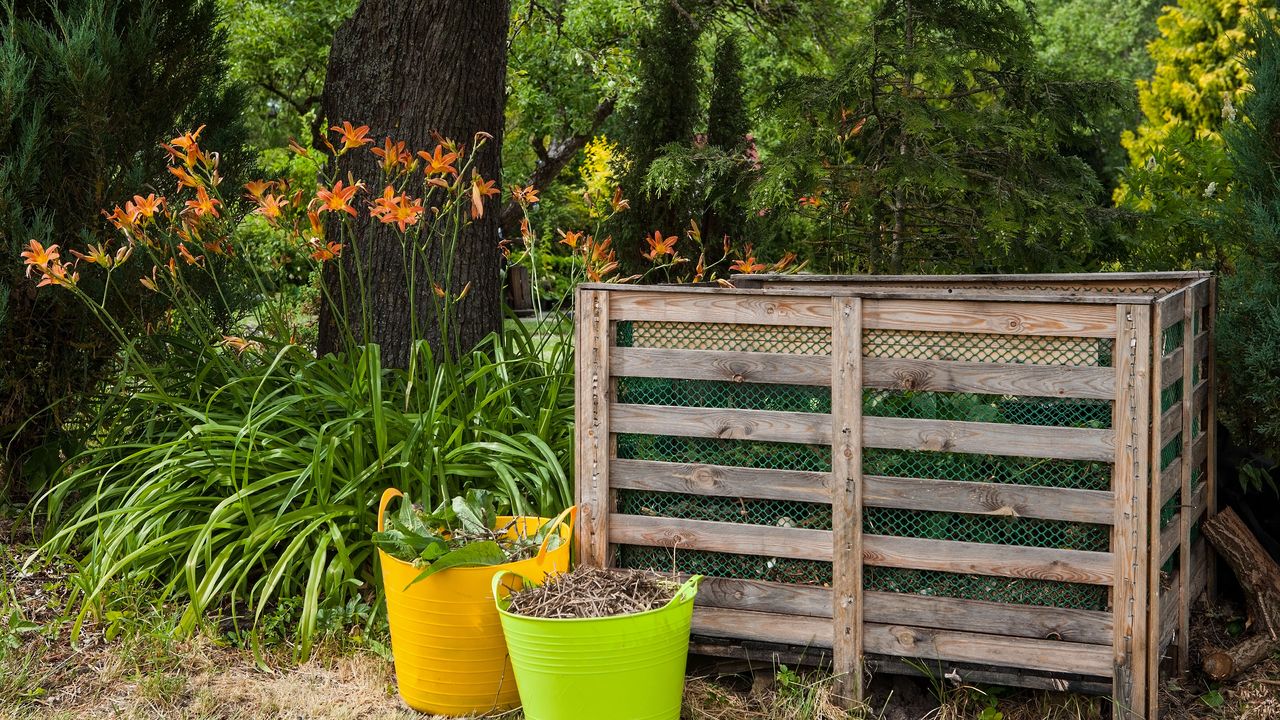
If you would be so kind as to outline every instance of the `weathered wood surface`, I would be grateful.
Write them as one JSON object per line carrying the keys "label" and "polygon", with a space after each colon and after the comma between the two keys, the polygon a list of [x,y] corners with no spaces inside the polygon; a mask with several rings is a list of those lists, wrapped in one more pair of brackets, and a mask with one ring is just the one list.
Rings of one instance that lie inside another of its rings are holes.
{"label": "weathered wood surface", "polygon": [[939,630],[898,625],[867,623],[865,627],[865,646],[868,653],[952,661],[997,664],[1054,672],[1068,672],[1099,676],[1109,675],[1112,670],[1111,648],[1106,645],[1093,645]]}
{"label": "weathered wood surface", "polygon": [[832,561],[832,531],[785,527],[753,525],[725,522],[614,514],[609,517],[610,541],[616,543],[670,548],[677,554],[682,550],[703,550],[717,552],[826,561]]}
{"label": "weathered wood surface", "polygon": [[1114,635],[1112,665],[1113,691],[1119,718],[1142,718],[1146,715],[1148,574],[1145,550],[1148,546],[1148,478],[1151,369],[1151,308],[1143,305],[1121,305],[1116,308],[1118,330],[1115,346],[1115,363],[1117,394],[1113,426],[1115,434],[1116,460],[1113,469],[1112,487],[1116,496],[1115,519],[1112,526]]}
{"label": "weathered wood surface", "polygon": [[746,410],[627,404],[618,403],[610,407],[612,432],[798,443],[811,444],[831,444],[831,416],[827,414],[756,410]]}
{"label": "weathered wood surface", "polygon": [[867,447],[908,450],[922,450],[979,454],[997,453],[1003,455],[1074,460],[1109,461],[1114,457],[1115,436],[1112,430],[1016,425],[992,423],[881,417],[865,417],[863,441]]}
{"label": "weathered wood surface", "polygon": [[1109,491],[1101,491],[994,483],[872,476],[864,476],[863,503],[868,506],[1059,520],[1110,525],[1114,520],[1114,494]]}
{"label": "weathered wood surface", "polygon": [[1003,666],[934,661],[925,663],[925,669],[920,669],[920,660],[905,660],[884,656],[869,656],[868,662],[873,672],[878,672],[916,676],[928,679],[951,676],[959,677],[958,682],[968,685],[993,685],[1092,695],[1110,696],[1112,688],[1109,680],[1092,679],[1075,673],[1066,676]]}
{"label": "weathered wood surface", "polygon": [[616,320],[777,325],[830,327],[832,319],[831,299],[827,297],[785,297],[776,295],[750,294],[700,293],[690,290],[682,292],[663,292],[658,288],[647,288],[643,291],[615,292],[609,309],[611,319]]}
{"label": "weathered wood surface", "polygon": [[762,469],[655,461],[615,459],[610,470],[610,485],[616,488],[692,494],[721,497],[734,497],[826,503],[831,503],[830,473],[819,472]]}
{"label": "weathered wood surface", "polygon": [[1234,646],[1205,654],[1202,666],[1211,679],[1219,682],[1229,680],[1280,649],[1280,568],[1261,545],[1232,508],[1228,507],[1203,524],[1205,535],[1223,559],[1233,570],[1245,593],[1247,614],[1251,625],[1251,632]]}
{"label": "weathered wood surface", "polygon": [[862,336],[863,300],[856,298],[834,298],[833,303],[833,322],[832,345],[835,358],[832,380],[832,521],[834,544],[833,551],[833,620],[834,624],[833,669],[836,679],[836,696],[849,708],[862,699],[863,691],[863,554],[862,403],[863,369]]}
{"label": "weathered wood surface", "polygon": [[1108,585],[1114,578],[1113,558],[1110,553],[1001,545],[873,535],[863,535],[864,562],[869,565],[1030,579]]}
{"label": "weathered wood surface", "polygon": [[742,383],[759,383],[827,386],[831,384],[831,356],[752,352],[654,348],[613,348],[611,352],[611,370],[615,376],[649,377],[688,380],[706,380]]}
{"label": "weathered wood surface", "polygon": [[865,387],[888,389],[1071,398],[1112,399],[1114,395],[1114,372],[1110,368],[997,363],[966,362],[951,360],[924,360],[870,357],[864,360]]}
{"label": "weathered wood surface", "polygon": [[579,562],[600,567],[607,567],[609,560],[606,520],[612,505],[608,479],[611,451],[611,435],[609,417],[611,379],[609,365],[610,325],[608,318],[611,295],[602,291],[580,290],[576,297],[576,351],[575,420],[576,468],[575,501],[579,510],[574,536],[577,546]]}
{"label": "weathered wood surface", "polygon": [[899,330],[1084,337],[1113,337],[1116,328],[1113,308],[1106,305],[1081,305],[1046,303],[1020,303],[943,300],[865,300],[862,325],[867,328]]}

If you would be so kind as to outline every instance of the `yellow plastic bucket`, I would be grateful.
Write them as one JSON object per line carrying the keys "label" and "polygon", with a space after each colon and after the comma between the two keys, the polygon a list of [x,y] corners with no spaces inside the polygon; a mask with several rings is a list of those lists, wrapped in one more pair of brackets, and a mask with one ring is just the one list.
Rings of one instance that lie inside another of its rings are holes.
{"label": "yellow plastic bucket", "polygon": [[[496,571],[507,570],[534,579],[569,570],[570,542],[577,507],[571,507],[553,520],[537,517],[519,517],[511,533],[534,533],[549,521],[558,524],[562,542],[558,548],[548,551],[546,540],[534,558],[495,566],[447,569],[410,585],[422,571],[379,550],[398,688],[403,701],[410,707],[426,713],[458,716],[510,709],[519,704],[519,697],[490,583]],[[387,504],[403,493],[391,487],[384,492],[378,509],[378,528],[381,532]],[[499,517],[498,526],[509,524],[513,517]]]}

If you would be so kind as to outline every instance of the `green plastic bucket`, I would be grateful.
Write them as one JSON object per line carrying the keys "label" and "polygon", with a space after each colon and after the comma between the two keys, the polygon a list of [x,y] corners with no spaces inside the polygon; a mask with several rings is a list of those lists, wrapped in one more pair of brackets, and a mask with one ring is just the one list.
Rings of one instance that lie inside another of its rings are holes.
{"label": "green plastic bucket", "polygon": [[503,570],[493,577],[493,590],[526,720],[679,720],[694,599],[703,576],[692,576],[663,608],[646,612],[606,618],[572,619],[533,618],[508,613],[510,586],[503,586],[502,579],[509,574],[528,584],[532,581]]}

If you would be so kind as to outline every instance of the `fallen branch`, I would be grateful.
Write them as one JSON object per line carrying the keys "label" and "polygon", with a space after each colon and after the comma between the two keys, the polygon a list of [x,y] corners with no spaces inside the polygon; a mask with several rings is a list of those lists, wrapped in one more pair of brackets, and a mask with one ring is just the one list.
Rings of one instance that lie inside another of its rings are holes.
{"label": "fallen branch", "polygon": [[1204,523],[1204,534],[1234,572],[1246,595],[1247,625],[1251,630],[1250,634],[1231,648],[1217,650],[1206,654],[1202,666],[1207,675],[1215,681],[1225,681],[1243,672],[1280,649],[1280,568],[1232,509],[1226,508]]}

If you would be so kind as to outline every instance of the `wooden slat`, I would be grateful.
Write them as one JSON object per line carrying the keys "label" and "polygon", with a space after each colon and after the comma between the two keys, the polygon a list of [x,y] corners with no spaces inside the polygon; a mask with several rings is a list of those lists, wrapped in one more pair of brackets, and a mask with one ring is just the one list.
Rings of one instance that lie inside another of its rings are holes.
{"label": "wooden slat", "polygon": [[1191,295],[1192,299],[1190,304],[1193,310],[1197,310],[1209,304],[1211,297],[1211,289],[1212,279],[1207,277],[1193,283],[1188,290]]}
{"label": "wooden slat", "polygon": [[941,677],[957,677],[957,681],[968,686],[981,685],[992,685],[1010,687],[1020,687],[1062,693],[1072,693],[1101,696],[1110,696],[1112,689],[1110,678],[1092,679],[1077,675],[1065,676],[1015,668],[937,661],[922,667],[919,660],[905,660],[883,656],[872,656],[868,661],[873,672],[907,675],[931,680]]}
{"label": "wooden slat", "polygon": [[[1212,518],[1217,512],[1218,505],[1217,490],[1216,366],[1215,336],[1217,301],[1217,279],[1211,276],[1208,280],[1208,308],[1205,314],[1207,322],[1202,334],[1205,339],[1205,372],[1208,383],[1206,416],[1207,426],[1203,445],[1206,474],[1205,478],[1206,492],[1206,514]],[[1203,562],[1204,583],[1210,604],[1217,602],[1216,562],[1211,553]],[[1203,569],[1197,566],[1193,547],[1193,577]],[[1199,338],[1197,338],[1197,356],[1199,357]],[[1197,468],[1202,461],[1193,459]],[[1196,595],[1200,586],[1193,583],[1193,587],[1197,589]],[[1198,457],[1193,451],[1193,458]]]}
{"label": "wooden slat", "polygon": [[735,638],[733,639],[807,647],[831,648],[834,628],[831,619],[810,617],[785,613],[769,613],[727,609],[707,606],[695,602],[691,634],[703,636]]}
{"label": "wooden slat", "polygon": [[1146,717],[1147,582],[1148,508],[1147,494],[1148,472],[1152,336],[1150,307],[1137,305],[1121,305],[1116,308],[1118,329],[1115,346],[1115,363],[1117,394],[1114,428],[1117,453],[1112,485],[1116,498],[1112,538],[1115,583],[1113,588],[1114,630],[1112,673],[1117,720]]}
{"label": "wooden slat", "polygon": [[1188,507],[1184,509],[1188,525],[1188,531],[1184,537],[1184,543],[1189,546],[1190,544],[1189,529],[1191,525],[1195,525],[1201,518],[1207,509],[1207,502],[1208,488],[1206,483],[1201,483],[1192,493],[1190,502]]}
{"label": "wooden slat", "polygon": [[574,534],[580,563],[605,568],[609,561],[606,520],[612,504],[608,477],[611,442],[609,410],[610,380],[608,348],[610,344],[609,293],[580,289],[576,297],[576,365],[575,408],[576,480],[575,501],[578,507],[578,517]]}
{"label": "wooden slat", "polygon": [[[987,601],[925,596],[888,592],[866,591],[864,595],[864,617],[867,622],[908,625],[971,632],[1108,645],[1112,642],[1112,617],[1108,612],[1007,604]],[[831,618],[833,612],[833,590],[825,587],[761,581],[718,578],[706,578],[699,589],[698,606]]]}
{"label": "wooden slat", "polygon": [[[1198,414],[1199,410],[1207,406],[1209,397],[1209,381],[1204,379],[1195,387],[1194,392],[1187,396],[1190,400],[1192,417]],[[1206,432],[1207,428],[1200,428],[1201,433]]]}
{"label": "wooden slat", "polygon": [[896,624],[1018,637],[1110,645],[1113,631],[1110,614],[1105,612],[1015,605],[983,601],[880,592],[866,592],[865,597],[865,619],[871,623]]}
{"label": "wooden slat", "polygon": [[831,416],[827,414],[753,410],[741,410],[630,404],[613,404],[610,409],[612,431],[616,433],[634,433],[744,440],[751,440],[813,444],[829,444],[831,440]]}
{"label": "wooden slat", "polygon": [[630,290],[613,292],[609,306],[610,319],[617,320],[708,323],[727,323],[827,327],[832,323],[830,297],[784,297],[773,295],[734,293],[662,292],[655,288],[642,291]]}
{"label": "wooden slat", "polygon": [[975,482],[872,476],[864,476],[863,501],[868,506],[1046,519],[1110,525],[1114,520],[1114,494],[1109,491],[1101,491]]}
{"label": "wooden slat", "polygon": [[1111,461],[1114,455],[1114,434],[1112,430],[1014,425],[990,423],[876,417],[865,417],[863,439],[865,446],[878,448],[939,451],[981,454],[999,453],[1003,455],[1076,460]]}
{"label": "wooden slat", "polygon": [[[1145,609],[1147,617],[1145,642],[1146,702],[1148,709],[1158,708],[1159,664],[1151,655],[1158,652],[1160,640],[1160,626],[1158,596],[1160,585],[1160,572],[1163,535],[1160,528],[1161,507],[1160,502],[1161,489],[1155,477],[1161,466],[1162,452],[1167,443],[1165,423],[1169,416],[1162,408],[1162,390],[1181,377],[1181,366],[1174,368],[1175,377],[1165,378],[1163,364],[1158,360],[1164,346],[1164,331],[1182,318],[1185,293],[1178,291],[1158,300],[1153,307],[1151,341],[1156,357],[1152,369],[1150,404],[1152,419],[1148,464],[1152,481],[1144,482],[1147,497],[1149,524],[1147,531],[1150,545],[1142,560],[1146,571],[1149,601]],[[1180,405],[1175,403],[1174,408],[1178,408],[1177,417],[1181,423]]]}
{"label": "wooden slat", "polygon": [[677,555],[681,550],[695,550],[824,561],[832,561],[832,531],[694,520],[613,514],[609,518],[609,540],[613,543],[672,548]]}
{"label": "wooden slat", "polygon": [[864,303],[863,326],[868,328],[918,331],[956,332],[1077,337],[1113,337],[1116,328],[1113,308],[1106,305],[1091,305],[1056,303],[1012,303],[941,300],[868,300]]}
{"label": "wooden slat", "polygon": [[1177,570],[1170,577],[1171,583],[1168,589],[1161,593],[1158,601],[1160,608],[1160,646],[1162,651],[1171,642],[1179,638],[1179,595],[1178,588],[1182,586]]}
{"label": "wooden slat", "polygon": [[1167,524],[1159,532],[1158,563],[1155,563],[1157,578],[1161,568],[1179,547],[1181,512],[1173,516]]}
{"label": "wooden slat", "polygon": [[1180,455],[1167,467],[1161,473],[1159,482],[1160,486],[1160,494],[1158,507],[1162,507],[1175,495],[1181,490],[1181,481],[1182,459]]}
{"label": "wooden slat", "polygon": [[[1198,467],[1207,460],[1211,446],[1210,439],[1212,435],[1202,434],[1194,441],[1192,455],[1192,467]],[[1214,463],[1208,463],[1208,469],[1212,472],[1214,469]],[[1215,423],[1210,423],[1210,429],[1212,433]]]}
{"label": "wooden slat", "polygon": [[1160,362],[1161,370],[1161,377],[1165,379],[1163,386],[1166,388],[1180,379],[1186,353],[1183,347],[1178,347],[1169,354],[1163,357]]}
{"label": "wooden slat", "polygon": [[831,356],[752,352],[651,348],[612,348],[610,365],[613,376],[653,377],[657,378],[827,386],[831,384]]}
{"label": "wooden slat", "polygon": [[[1202,381],[1199,387],[1193,385],[1196,360],[1189,351],[1179,372],[1183,378],[1183,397],[1181,403],[1181,424],[1183,428],[1180,467],[1180,488],[1183,507],[1179,514],[1179,576],[1181,580],[1174,585],[1171,594],[1175,598],[1178,610],[1176,619],[1177,669],[1180,674],[1189,670],[1190,595],[1187,583],[1191,577],[1190,538],[1191,525],[1195,521],[1194,508],[1190,507],[1194,466],[1190,462],[1194,452],[1194,418],[1198,408],[1197,395],[1207,400],[1208,381]],[[1193,348],[1195,336],[1195,316],[1202,304],[1201,300],[1207,297],[1207,283],[1201,281],[1187,290],[1184,308],[1183,347]],[[1197,292],[1197,287],[1201,288],[1206,292]]]}
{"label": "wooden slat", "polygon": [[1112,670],[1111,648],[1105,645],[1093,645],[939,630],[898,625],[868,623],[865,627],[865,646],[869,653],[950,661],[984,663],[1054,672],[1068,672],[1099,676],[1109,675]]}
{"label": "wooden slat", "polygon": [[1209,277],[1212,273],[1200,270],[1182,270],[1176,271],[1134,272],[1068,273],[957,274],[953,275],[848,275],[771,273],[733,276],[765,283],[790,283],[807,285],[817,283],[841,283],[845,286],[895,284],[903,284],[949,286],[978,283],[1002,286],[1021,284],[1048,286],[1056,284],[1107,287],[1124,287],[1129,284],[1139,287],[1158,286],[1174,289],[1188,285]]}
{"label": "wooden slat", "polygon": [[1176,402],[1161,415],[1159,427],[1160,431],[1160,447],[1163,448],[1183,429],[1183,413],[1182,402]]}
{"label": "wooden slat", "polygon": [[[1166,330],[1183,319],[1183,313],[1184,301],[1187,296],[1186,287],[1167,294],[1156,303],[1157,308],[1165,308],[1164,312],[1157,311],[1157,322],[1155,326],[1161,331]],[[1162,341],[1162,337],[1157,339]]]}
{"label": "wooden slat", "polygon": [[637,460],[615,459],[609,473],[611,486],[615,488],[682,493],[722,497],[736,497],[826,503],[831,502],[830,473],[764,469]]}
{"label": "wooden slat", "polygon": [[863,301],[859,298],[833,298],[832,451],[831,494],[834,542],[833,567],[833,620],[834,624],[833,671],[837,679],[837,696],[847,701],[861,702],[863,692],[863,590],[862,405],[863,370],[862,365],[862,319]]}
{"label": "wooden slat", "polygon": [[942,360],[925,360],[869,357],[864,359],[864,381],[866,387],[889,389],[1071,398],[1110,399],[1114,398],[1114,371],[1109,368],[1091,367],[1037,365],[1014,363],[984,363]]}
{"label": "wooden slat", "polygon": [[1107,585],[1114,579],[1113,557],[1110,553],[999,545],[874,535],[863,535],[864,562],[870,565],[1031,579]]}

